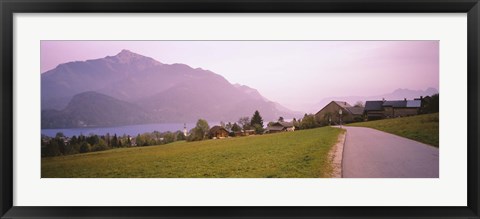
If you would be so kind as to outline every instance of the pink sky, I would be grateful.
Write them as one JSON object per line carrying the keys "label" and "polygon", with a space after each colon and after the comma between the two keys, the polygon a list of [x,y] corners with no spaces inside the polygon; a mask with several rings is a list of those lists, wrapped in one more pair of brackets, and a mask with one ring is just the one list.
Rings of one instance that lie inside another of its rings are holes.
{"label": "pink sky", "polygon": [[299,111],[313,102],[315,103],[326,97],[359,95],[364,96],[379,95],[389,93],[398,88],[417,90],[424,90],[430,87],[439,89],[439,41],[433,41],[41,41],[41,73],[45,72],[65,62],[102,58],[109,55],[115,55],[123,49],[151,57],[163,63],[183,63],[195,68],[199,67],[210,70],[225,77],[229,82],[244,84],[256,89],[267,98]]}

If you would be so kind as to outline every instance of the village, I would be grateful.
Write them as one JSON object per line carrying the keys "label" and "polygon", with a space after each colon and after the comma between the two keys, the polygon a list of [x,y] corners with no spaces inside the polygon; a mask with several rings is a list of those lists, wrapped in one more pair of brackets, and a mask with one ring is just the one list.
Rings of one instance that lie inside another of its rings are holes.
{"label": "village", "polygon": [[136,136],[123,135],[119,136],[115,133],[112,135],[108,134],[104,135],[75,136],[69,137],[59,133],[54,137],[42,136],[42,156],[47,157],[99,151],[107,150],[122,147],[135,147],[167,144],[178,141],[200,141],[210,139],[217,139],[252,136],[277,133],[282,132],[290,132],[326,126],[339,125],[392,118],[412,116],[434,112],[438,112],[438,94],[411,99],[395,100],[368,100],[364,103],[358,102],[353,105],[344,101],[332,101],[314,114],[305,114],[303,118],[298,120],[294,118],[290,121],[285,121],[283,117],[279,117],[278,121],[269,121],[265,128],[260,112],[256,111],[251,119],[248,117],[241,117],[238,122],[230,123],[219,122],[221,124],[210,127],[207,121],[199,119],[195,127],[188,130],[185,124],[183,131],[169,132],[162,132],[154,131],[150,133],[140,133]]}
{"label": "village", "polygon": [[[286,122],[281,116],[278,121],[270,121],[262,134],[285,132],[324,126],[329,125],[338,125],[356,122],[360,122],[402,117],[411,116],[433,112],[434,110],[429,109],[432,104],[434,98],[438,99],[438,94],[430,96],[421,97],[410,100],[405,99],[403,100],[369,100],[364,103],[358,101],[354,106],[344,101],[332,101],[315,114],[311,115],[305,114],[304,119],[296,120],[294,117],[292,121]],[[233,137],[248,136],[258,134],[254,129],[240,130],[232,130],[231,126],[221,125],[216,125],[209,130],[208,135],[210,139],[219,139],[229,137]],[[314,120],[310,122],[310,126],[301,124],[313,116]],[[185,128],[185,135],[189,135]]]}

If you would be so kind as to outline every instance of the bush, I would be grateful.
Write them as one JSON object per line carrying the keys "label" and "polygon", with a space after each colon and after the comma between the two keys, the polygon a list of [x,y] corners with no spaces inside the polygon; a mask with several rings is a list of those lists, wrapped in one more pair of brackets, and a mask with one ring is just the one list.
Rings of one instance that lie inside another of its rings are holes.
{"label": "bush", "polygon": [[86,153],[91,151],[91,145],[86,142],[82,142],[82,144],[80,146],[80,153]]}
{"label": "bush", "polygon": [[109,149],[109,148],[106,143],[105,141],[106,140],[100,139],[98,144],[94,145],[93,150],[94,151],[101,151]]}
{"label": "bush", "polygon": [[314,115],[312,114],[307,115],[307,113],[302,120],[300,126],[301,129],[309,129],[318,127],[319,125],[316,120]]}
{"label": "bush", "polygon": [[254,124],[253,127],[257,135],[258,134],[262,134],[264,132],[264,128],[262,126],[258,124]]}
{"label": "bush", "polygon": [[60,148],[57,141],[55,140],[53,140],[48,143],[46,147],[46,151],[45,155],[48,156],[58,156],[62,153],[60,153]]}

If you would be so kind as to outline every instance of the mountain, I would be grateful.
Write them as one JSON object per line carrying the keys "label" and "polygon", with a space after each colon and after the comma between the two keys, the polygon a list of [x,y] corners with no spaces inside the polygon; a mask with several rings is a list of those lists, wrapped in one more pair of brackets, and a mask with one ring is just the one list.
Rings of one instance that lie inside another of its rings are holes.
{"label": "mountain", "polygon": [[132,124],[137,124],[149,122],[153,118],[145,110],[133,104],[123,101],[92,91],[88,91],[75,95],[64,110],[42,110],[42,128],[61,128],[78,127],[101,126],[123,125]]}
{"label": "mountain", "polygon": [[[121,83],[126,79],[136,75],[146,74],[162,66],[162,63],[156,61],[151,58],[139,55],[123,49],[120,53],[115,56],[108,56],[104,58],[92,60],[71,62],[58,65],[56,68],[46,72],[41,75],[41,95],[42,109],[60,109],[64,108],[74,95],[86,91],[97,91]],[[113,96],[122,97],[122,94],[113,95]],[[120,91],[115,93],[121,93]]]}
{"label": "mountain", "polygon": [[411,99],[418,98],[422,96],[430,96],[438,93],[438,90],[434,88],[429,88],[425,90],[397,89],[390,93],[385,94],[381,95],[365,96],[354,96],[332,97],[324,98],[319,102],[312,106],[312,112],[316,113],[317,112],[333,100],[346,101],[352,105],[359,101],[364,103],[368,100],[380,100],[384,99],[389,100],[403,100],[404,98]]}
{"label": "mountain", "polygon": [[[290,110],[264,97],[256,90],[247,86],[229,83],[224,77],[213,72],[199,68],[193,68],[184,64],[164,64],[148,57],[137,54],[127,50],[122,50],[119,54],[99,59],[73,62],[62,64],[51,70],[42,74],[41,82],[42,110],[42,120],[46,125],[41,127],[77,127],[86,125],[107,125],[108,121],[102,121],[99,117],[104,116],[110,120],[109,125],[150,123],[157,122],[194,122],[200,118],[210,121],[237,121],[240,116],[251,116],[255,110],[259,110],[265,121],[277,119],[280,115],[286,118],[298,117],[302,114]],[[98,103],[102,99],[106,111],[99,111],[98,107],[91,106],[93,102]],[[134,117],[121,120],[114,115],[104,115],[110,110],[123,117]],[[136,116],[134,109],[141,109]],[[87,117],[93,117],[92,121],[86,121]],[[75,115],[71,115],[75,108]],[[85,109],[84,105],[90,106]]]}

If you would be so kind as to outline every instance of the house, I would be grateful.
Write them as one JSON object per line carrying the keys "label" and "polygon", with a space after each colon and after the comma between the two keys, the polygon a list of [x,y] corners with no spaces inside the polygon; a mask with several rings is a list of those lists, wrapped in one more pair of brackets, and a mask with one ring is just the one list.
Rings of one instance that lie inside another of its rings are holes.
{"label": "house", "polygon": [[256,131],[253,129],[248,129],[250,130],[246,130],[243,132],[247,135],[245,136],[254,135],[256,134]]}
{"label": "house", "polygon": [[272,133],[290,131],[295,131],[295,127],[293,123],[294,122],[275,122],[266,128],[265,133]]}
{"label": "house", "polygon": [[255,130],[251,129],[247,130],[245,130],[237,131],[233,133],[235,137],[239,137],[244,136],[254,135],[256,134]]}
{"label": "house", "polygon": [[406,98],[403,100],[396,100],[392,101],[382,100],[370,101],[366,101],[365,108],[365,115],[368,120],[372,120],[388,118],[401,117],[407,116],[418,115],[421,107],[422,101],[421,99],[407,100]]}
{"label": "house", "polygon": [[229,136],[229,132],[224,128],[220,126],[213,126],[209,131],[208,136],[209,134],[209,138],[217,139],[224,138],[228,137]]}
{"label": "house", "polygon": [[131,146],[137,146],[136,142],[136,138],[134,137],[129,137],[131,144]]}
{"label": "house", "polygon": [[[332,101],[315,114],[315,117],[318,122],[323,125],[340,124],[340,122],[344,123],[348,123],[358,121],[363,121],[364,107],[355,107],[351,105],[344,101]],[[340,115],[339,111],[342,111],[342,114]]]}
{"label": "house", "polygon": [[386,116],[384,116],[384,111],[383,106],[384,100],[379,100],[381,101],[366,101],[365,104],[365,115],[367,120],[373,120],[382,119]]}

